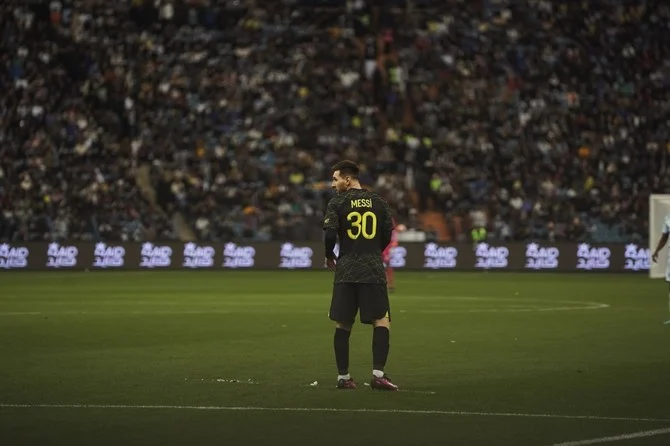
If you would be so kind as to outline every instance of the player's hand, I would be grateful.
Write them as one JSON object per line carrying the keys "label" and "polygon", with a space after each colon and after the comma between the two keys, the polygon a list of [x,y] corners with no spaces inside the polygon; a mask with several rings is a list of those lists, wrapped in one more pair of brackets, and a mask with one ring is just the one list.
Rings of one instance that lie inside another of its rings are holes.
{"label": "player's hand", "polygon": [[658,257],[658,252],[654,252],[656,253],[653,253],[652,257],[652,261],[655,263],[657,263]]}
{"label": "player's hand", "polygon": [[325,263],[326,266],[329,270],[334,271],[335,271],[336,267],[336,260],[334,259],[330,259],[326,258]]}

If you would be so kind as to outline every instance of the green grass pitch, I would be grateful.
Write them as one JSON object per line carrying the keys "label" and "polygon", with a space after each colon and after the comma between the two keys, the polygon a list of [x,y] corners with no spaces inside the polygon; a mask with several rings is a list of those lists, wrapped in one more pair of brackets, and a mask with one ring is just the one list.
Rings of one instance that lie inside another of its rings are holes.
{"label": "green grass pitch", "polygon": [[[332,276],[325,272],[225,272],[8,273],[0,275],[0,445],[277,445],[301,443],[319,445],[552,445],[613,436],[615,444],[628,445],[670,445],[670,396],[670,332],[666,284],[643,276],[486,273],[397,273],[397,292],[392,295],[393,324],[388,372],[403,390],[397,393],[378,393],[362,385],[371,375],[371,330],[357,323],[351,341],[352,374],[359,384],[358,391],[336,391],[331,322],[327,318]],[[628,441],[621,435],[662,429],[655,435],[638,435]]]}

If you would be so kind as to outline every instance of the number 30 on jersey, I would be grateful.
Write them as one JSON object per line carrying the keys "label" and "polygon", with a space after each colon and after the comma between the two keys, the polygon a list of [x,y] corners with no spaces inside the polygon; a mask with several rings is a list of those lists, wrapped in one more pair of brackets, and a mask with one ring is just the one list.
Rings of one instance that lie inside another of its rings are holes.
{"label": "number 30 on jersey", "polygon": [[354,211],[347,214],[347,219],[351,225],[351,229],[347,229],[347,234],[350,239],[354,240],[358,239],[361,235],[366,239],[371,240],[375,238],[377,226],[377,217],[373,212],[369,211],[362,213]]}

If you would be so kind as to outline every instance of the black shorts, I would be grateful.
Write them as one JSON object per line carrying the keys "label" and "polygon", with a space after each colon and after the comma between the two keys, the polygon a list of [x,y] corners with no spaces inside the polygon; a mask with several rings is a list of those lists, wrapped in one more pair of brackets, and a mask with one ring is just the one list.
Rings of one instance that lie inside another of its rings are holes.
{"label": "black shorts", "polygon": [[355,322],[356,315],[360,308],[360,321],[364,324],[371,324],[376,320],[386,318],[391,319],[390,305],[388,294],[387,285],[382,283],[336,283],[333,288],[333,292],[329,314],[330,319],[334,321],[349,325]]}

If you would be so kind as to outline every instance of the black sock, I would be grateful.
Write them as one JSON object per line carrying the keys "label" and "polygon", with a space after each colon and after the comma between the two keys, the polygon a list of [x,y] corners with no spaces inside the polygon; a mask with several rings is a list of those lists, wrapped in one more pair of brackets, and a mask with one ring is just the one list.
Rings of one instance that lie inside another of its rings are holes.
{"label": "black sock", "polygon": [[340,328],[336,328],[334,338],[334,344],[336,363],[339,375],[347,375],[349,371],[349,343],[350,331],[345,330]]}
{"label": "black sock", "polygon": [[388,328],[384,327],[375,327],[373,331],[373,369],[383,371],[388,357],[390,346],[390,332]]}

